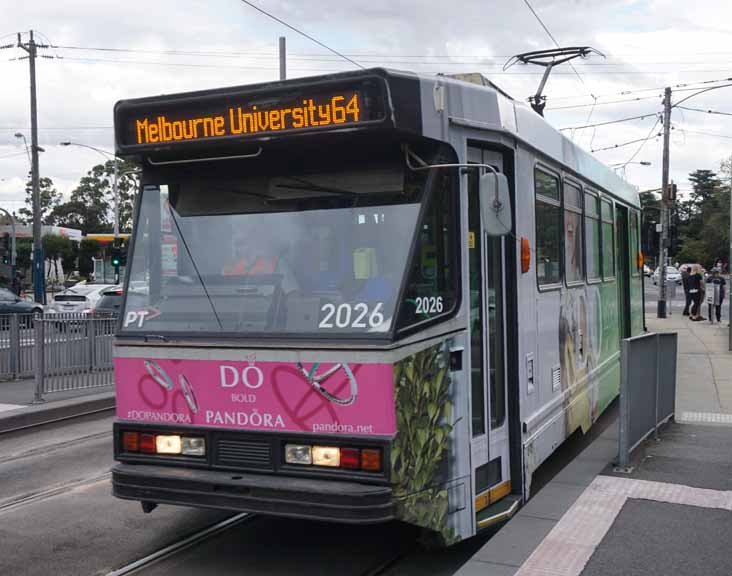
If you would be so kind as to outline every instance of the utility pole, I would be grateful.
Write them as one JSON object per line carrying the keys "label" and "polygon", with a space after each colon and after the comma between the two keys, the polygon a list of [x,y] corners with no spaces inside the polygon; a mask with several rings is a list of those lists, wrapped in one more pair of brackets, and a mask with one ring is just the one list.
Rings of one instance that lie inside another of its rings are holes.
{"label": "utility pole", "polygon": [[42,244],[42,230],[40,196],[39,167],[37,117],[36,85],[35,62],[37,54],[37,46],[34,40],[32,29],[29,33],[29,40],[27,44],[22,43],[21,34],[18,32],[18,46],[28,53],[30,68],[31,125],[31,168],[32,190],[33,228],[33,274],[34,296],[35,303],[46,304],[45,289],[45,263]]}
{"label": "utility pole", "polygon": [[729,169],[730,183],[730,219],[728,235],[729,250],[727,270],[729,275],[727,284],[728,296],[729,317],[728,334],[728,350],[732,352],[732,157],[730,157]]}
{"label": "utility pole", "polygon": [[115,241],[119,236],[119,203],[118,180],[118,163],[116,155],[113,158],[113,185],[114,207],[114,235]]}
{"label": "utility pole", "polygon": [[663,140],[662,175],[661,224],[661,239],[659,249],[659,296],[657,306],[657,318],[667,318],[666,306],[667,293],[666,288],[666,262],[669,240],[669,205],[671,201],[671,192],[669,184],[669,161],[671,102],[671,87],[666,87],[664,93]]}
{"label": "utility pole", "polygon": [[279,62],[280,80],[286,80],[286,38],[282,35],[279,39]]}

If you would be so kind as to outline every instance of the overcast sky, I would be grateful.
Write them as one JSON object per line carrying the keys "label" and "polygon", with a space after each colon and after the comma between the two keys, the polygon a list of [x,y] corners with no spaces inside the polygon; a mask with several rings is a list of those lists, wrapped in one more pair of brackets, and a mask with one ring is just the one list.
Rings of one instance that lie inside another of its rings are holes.
{"label": "overcast sky", "polygon": [[[37,40],[57,47],[41,50],[37,70],[41,175],[49,177],[67,195],[89,168],[103,159],[94,151],[57,145],[65,140],[113,150],[112,109],[118,99],[278,79],[277,37],[285,34],[288,44],[288,78],[352,69],[352,65],[237,0],[129,0],[123,3],[86,0],[0,1],[0,45],[15,43],[17,32],[37,31]],[[660,125],[653,130],[664,86],[711,87],[703,82],[732,77],[732,3],[721,0],[529,0],[555,39],[563,46],[591,45],[605,54],[607,58],[593,57],[575,64],[581,80],[566,65],[554,71],[545,92],[548,97],[546,117],[557,128],[597,123],[649,114],[642,119],[567,133],[586,149],[606,148],[659,133]],[[534,92],[542,70],[518,65],[503,73],[502,66],[512,54],[555,46],[523,0],[462,0],[441,3],[434,0],[303,1],[253,0],[256,4],[366,66],[376,65],[428,73],[481,72],[521,101]],[[29,164],[23,144],[14,134],[22,131],[30,141],[28,61],[17,47],[0,51],[0,206],[13,209],[21,207]],[[718,170],[721,158],[732,156],[732,117],[675,108],[672,119],[671,175],[682,191],[688,189],[687,174],[697,168]],[[633,160],[653,163],[651,167],[628,164],[625,177],[643,190],[661,186],[661,139],[649,139]],[[693,97],[684,106],[732,113],[731,86]],[[607,164],[626,162],[641,146],[637,143],[594,153]],[[677,91],[674,101],[695,92]]]}

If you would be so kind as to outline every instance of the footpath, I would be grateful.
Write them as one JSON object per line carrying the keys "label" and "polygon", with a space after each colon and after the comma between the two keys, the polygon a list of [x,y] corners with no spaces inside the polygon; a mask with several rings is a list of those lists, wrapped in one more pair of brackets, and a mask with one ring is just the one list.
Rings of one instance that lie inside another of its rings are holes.
{"label": "footpath", "polygon": [[35,381],[31,379],[0,381],[0,433],[58,420],[112,409],[115,405],[114,387],[110,386],[56,392],[44,394],[42,403],[34,403],[35,397]]}
{"label": "footpath", "polygon": [[612,464],[617,455],[617,422],[609,428],[541,490],[457,572],[455,576],[732,576],[732,352],[728,351],[728,323],[691,322],[679,313],[662,320],[647,316],[647,330],[678,332],[678,358],[675,420],[662,427],[658,440],[648,439],[633,454],[630,473],[617,473]]}

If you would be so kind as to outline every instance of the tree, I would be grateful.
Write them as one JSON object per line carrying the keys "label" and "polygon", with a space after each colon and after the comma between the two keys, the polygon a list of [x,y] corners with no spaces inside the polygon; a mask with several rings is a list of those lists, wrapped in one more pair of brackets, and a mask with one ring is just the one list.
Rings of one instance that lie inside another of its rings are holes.
{"label": "tree", "polygon": [[89,277],[93,271],[93,263],[92,258],[96,258],[99,257],[102,250],[102,243],[96,240],[82,239],[79,246],[78,255],[78,269],[81,276]]}
{"label": "tree", "polygon": [[715,172],[708,170],[697,170],[688,175],[694,189],[687,199],[678,203],[677,211],[680,248],[676,255],[677,260],[685,262],[697,262],[709,268],[718,258],[726,259],[728,242],[729,210],[729,189],[723,188],[720,180]]}
{"label": "tree", "polygon": [[[62,197],[61,193],[57,191],[51,178],[47,177],[41,177],[39,181],[40,189],[40,199],[41,219],[42,225],[55,225],[55,220],[54,209],[61,203]],[[32,223],[33,217],[33,200],[32,179],[26,183],[26,196],[25,203],[27,207],[24,207],[19,210],[19,220],[24,224],[28,224]]]}
{"label": "tree", "polygon": [[[114,161],[110,160],[102,164],[95,165],[81,180],[70,196],[69,201],[56,207],[54,215],[58,224],[73,228],[81,229],[84,234],[112,232],[114,212]],[[134,200],[135,193],[139,185],[139,179],[136,173],[138,165],[130,161],[116,160],[118,169],[119,221],[120,232],[131,231]]]}

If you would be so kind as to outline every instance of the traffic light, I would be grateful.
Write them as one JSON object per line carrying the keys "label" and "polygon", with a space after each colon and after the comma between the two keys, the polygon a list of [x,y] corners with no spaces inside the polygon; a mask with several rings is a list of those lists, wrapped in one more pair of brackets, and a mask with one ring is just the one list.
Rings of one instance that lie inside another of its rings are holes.
{"label": "traffic light", "polygon": [[2,263],[6,265],[10,264],[11,249],[10,236],[7,232],[3,236],[2,243],[0,246],[0,252],[2,252]]}
{"label": "traffic light", "polygon": [[111,250],[111,263],[115,268],[120,266],[121,260],[121,250],[119,246],[113,246]]}
{"label": "traffic light", "polygon": [[124,245],[120,247],[120,253],[119,257],[121,266],[126,266],[127,264],[127,256],[128,246]]}

